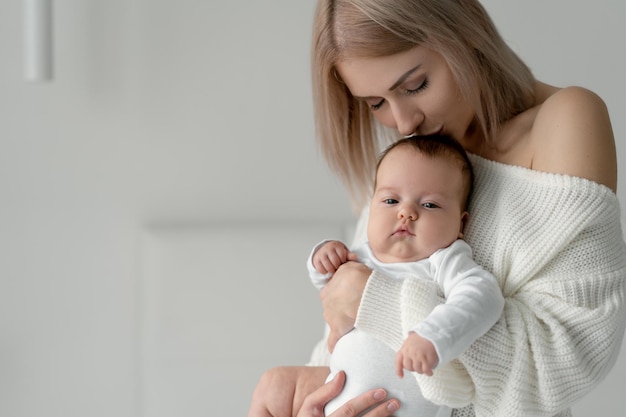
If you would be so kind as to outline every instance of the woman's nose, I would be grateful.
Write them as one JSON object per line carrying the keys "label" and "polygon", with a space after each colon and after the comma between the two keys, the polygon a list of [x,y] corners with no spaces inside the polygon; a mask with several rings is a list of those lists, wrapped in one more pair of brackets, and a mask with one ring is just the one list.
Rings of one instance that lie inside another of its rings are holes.
{"label": "woman's nose", "polygon": [[399,133],[404,136],[408,136],[413,135],[424,120],[423,114],[415,109],[400,104],[393,110],[396,127]]}

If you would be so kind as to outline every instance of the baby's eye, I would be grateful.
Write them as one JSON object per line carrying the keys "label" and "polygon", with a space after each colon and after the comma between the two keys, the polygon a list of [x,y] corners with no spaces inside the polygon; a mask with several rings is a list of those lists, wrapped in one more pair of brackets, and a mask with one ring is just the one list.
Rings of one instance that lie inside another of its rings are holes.
{"label": "baby's eye", "polygon": [[385,204],[389,204],[389,205],[393,204],[397,204],[399,202],[395,199],[390,198],[383,200],[384,205]]}
{"label": "baby's eye", "polygon": [[436,204],[431,202],[425,202],[427,203],[423,203],[422,206],[428,209],[432,209],[440,207]]}

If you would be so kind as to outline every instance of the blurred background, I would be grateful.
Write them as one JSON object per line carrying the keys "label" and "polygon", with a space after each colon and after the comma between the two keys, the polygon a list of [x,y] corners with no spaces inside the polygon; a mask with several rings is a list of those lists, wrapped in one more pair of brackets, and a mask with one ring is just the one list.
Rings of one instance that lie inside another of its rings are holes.
{"label": "blurred background", "polygon": [[[309,48],[314,2],[286,0],[217,2],[196,0],[54,0],[52,10],[53,72],[51,81],[31,82],[24,80],[24,1],[0,1],[0,417],[112,416],[127,417],[245,415],[254,385],[264,369],[277,365],[305,363],[323,328],[319,298],[307,278],[304,263],[312,246],[324,237],[348,238],[355,218],[340,182],[329,172],[315,145],[310,87]],[[605,99],[612,117],[621,166],[626,165],[626,87],[625,4],[622,0],[573,1],[569,0],[483,0],[502,34],[542,81],[558,85],[580,85],[594,90]],[[601,406],[615,415],[625,410],[626,350],[603,384],[574,408],[575,416],[591,415]],[[626,199],[626,178],[621,170],[618,196]]]}

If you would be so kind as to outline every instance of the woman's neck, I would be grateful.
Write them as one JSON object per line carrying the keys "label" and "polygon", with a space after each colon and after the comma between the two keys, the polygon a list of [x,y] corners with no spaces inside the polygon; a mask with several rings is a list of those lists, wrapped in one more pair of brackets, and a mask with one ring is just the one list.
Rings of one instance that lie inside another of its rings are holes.
{"label": "woman's neck", "polygon": [[536,114],[543,103],[553,94],[560,89],[559,88],[537,81],[535,85],[535,98],[534,105],[530,108],[519,114],[514,116],[503,123],[492,146],[490,146],[476,133],[472,136],[468,135],[468,139],[466,148],[468,152],[474,153],[488,159],[510,164],[524,166],[529,166],[532,153],[528,140],[530,130],[534,122]]}
{"label": "woman's neck", "polygon": [[560,89],[560,88],[543,83],[544,82],[537,81],[535,85],[535,101],[534,106],[540,105],[548,99],[553,94]]}

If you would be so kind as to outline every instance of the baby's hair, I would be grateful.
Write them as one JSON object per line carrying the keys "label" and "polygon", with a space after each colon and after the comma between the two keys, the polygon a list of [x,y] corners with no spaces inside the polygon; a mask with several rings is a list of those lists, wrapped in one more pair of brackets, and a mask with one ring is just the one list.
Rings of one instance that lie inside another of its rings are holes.
{"label": "baby's hair", "polygon": [[454,159],[458,164],[464,179],[464,209],[468,208],[471,195],[473,190],[474,176],[474,172],[468,156],[466,152],[459,142],[447,135],[441,134],[434,134],[432,135],[416,135],[400,139],[392,144],[383,151],[378,160],[376,167],[376,172],[378,172],[381,162],[390,151],[401,146],[409,146],[424,155],[432,158],[439,157]]}

